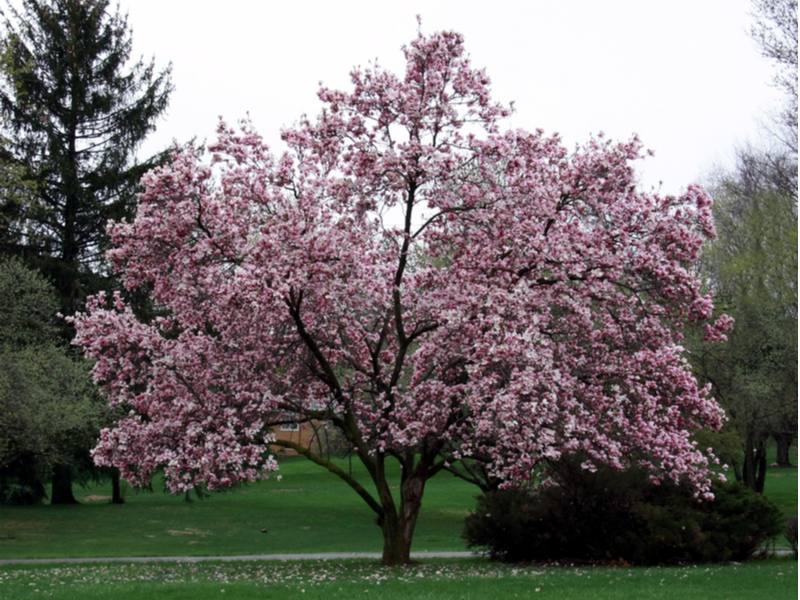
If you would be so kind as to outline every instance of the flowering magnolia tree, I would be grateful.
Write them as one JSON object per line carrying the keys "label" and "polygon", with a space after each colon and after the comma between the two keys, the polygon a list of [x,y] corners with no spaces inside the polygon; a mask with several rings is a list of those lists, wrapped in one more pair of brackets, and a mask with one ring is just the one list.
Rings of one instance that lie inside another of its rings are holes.
{"label": "flowering magnolia tree", "polygon": [[[695,382],[682,356],[681,323],[709,319],[713,305],[691,270],[704,238],[713,235],[709,196],[694,186],[677,198],[638,192],[632,162],[642,154],[638,141],[612,143],[599,138],[570,153],[555,135],[499,129],[509,110],[490,100],[488,76],[470,66],[459,34],[449,32],[419,37],[404,49],[408,69],[399,77],[376,66],[352,72],[352,92],[321,89],[322,114],[282,133],[289,150],[276,159],[247,122],[237,131],[222,124],[209,161],[199,152],[176,153],[171,164],[147,174],[134,223],[114,223],[109,231],[116,246],[108,255],[129,289],[148,285],[162,316],[142,323],[119,295],[95,297],[75,320],[78,342],[95,361],[94,375],[112,404],[131,411],[113,429],[105,430],[93,455],[97,464],[117,466],[132,484],[146,484],[155,469],[163,469],[171,490],[183,491],[205,482],[211,489],[257,478],[277,468],[268,444],[290,447],[344,479],[375,512],[385,540],[383,559],[388,564],[407,562],[426,481],[444,469],[469,478],[476,470],[510,483],[530,478],[543,462],[579,452],[588,468],[600,462],[622,468],[633,462],[650,468],[655,478],[687,479],[701,495],[709,493],[708,459],[690,439],[693,429],[721,426],[722,411]],[[286,421],[326,421],[340,430],[370,474],[371,482],[360,482],[313,450],[272,437],[271,426]],[[403,481],[394,496],[385,475],[388,460],[400,462]],[[708,324],[708,337],[720,337],[728,322]]]}

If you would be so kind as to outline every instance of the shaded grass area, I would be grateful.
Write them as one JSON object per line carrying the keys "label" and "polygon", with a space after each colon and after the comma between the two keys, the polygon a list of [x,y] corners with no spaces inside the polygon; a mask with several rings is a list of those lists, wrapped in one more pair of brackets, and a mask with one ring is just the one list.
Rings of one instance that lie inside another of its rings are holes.
{"label": "shaded grass area", "polygon": [[[375,516],[353,490],[338,478],[303,458],[284,458],[281,464],[282,481],[273,478],[187,503],[182,495],[128,490],[125,505],[110,505],[107,500],[85,501],[79,506],[0,507],[0,558],[17,558],[155,556],[207,556],[323,552],[380,552],[383,544],[381,531],[374,521]],[[423,510],[416,530],[413,550],[466,550],[460,537],[464,518],[474,502],[478,489],[444,472],[426,485]],[[77,498],[110,496],[110,486],[93,486]],[[360,463],[352,461],[352,471],[362,481],[367,481],[367,475]],[[343,459],[338,462],[346,471],[350,468],[349,460]],[[159,491],[164,485],[158,480],[153,487]],[[399,470],[393,477],[399,482]]]}
{"label": "shaded grass area", "polygon": [[[782,511],[785,518],[798,517],[798,472],[797,467],[788,467],[784,468],[769,468],[766,475],[764,495],[773,501]],[[776,547],[791,547],[784,533],[775,540]]]}
{"label": "shaded grass area", "polygon": [[552,567],[534,565],[514,567],[473,559],[433,560],[423,565],[389,568],[364,560],[269,563],[162,563],[0,568],[0,597],[20,599],[50,597],[65,600],[119,598],[184,600],[214,597],[227,599],[262,598],[325,598],[442,599],[528,598],[613,599],[630,598],[702,600],[714,600],[762,597],[775,599],[796,598],[798,589],[797,562],[774,560],[740,564],[664,568]]}
{"label": "shaded grass area", "polygon": [[[769,468],[766,474],[764,494],[779,506],[786,517],[798,517],[798,445],[792,445],[789,457],[794,467]],[[768,464],[774,463],[776,459],[776,448],[773,442],[768,448],[767,457]]]}
{"label": "shaded grass area", "polygon": [[786,517],[797,517],[798,513],[798,472],[797,467],[789,467],[785,468],[772,468],[767,470],[764,494],[779,506]]}

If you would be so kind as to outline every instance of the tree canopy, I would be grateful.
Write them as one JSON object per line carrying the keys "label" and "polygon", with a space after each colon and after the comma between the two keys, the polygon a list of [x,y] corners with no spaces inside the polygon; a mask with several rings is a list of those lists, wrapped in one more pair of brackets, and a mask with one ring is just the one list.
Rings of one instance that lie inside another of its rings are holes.
{"label": "tree canopy", "polygon": [[763,56],[773,61],[775,71],[774,84],[785,93],[785,105],[778,118],[780,131],[778,135],[784,143],[788,145],[793,153],[797,155],[798,101],[798,39],[797,0],[753,0],[754,16],[754,23],[750,31],[751,37],[759,44]]}
{"label": "tree canopy", "polygon": [[100,282],[107,273],[103,257],[106,246],[105,225],[108,220],[130,216],[140,177],[160,159],[138,162],[135,153],[166,107],[172,88],[169,69],[157,73],[153,62],[131,62],[132,41],[125,17],[109,10],[109,0],[24,0],[19,11],[6,2],[0,71],[0,101],[5,139],[2,149],[4,163],[22,171],[23,179],[33,183],[32,196],[8,195],[0,199],[0,240],[3,253],[21,255],[53,281],[62,298],[62,310],[69,314],[82,307],[83,297],[108,285]]}
{"label": "tree canopy", "polygon": [[[682,354],[683,321],[707,322],[714,308],[710,296],[702,295],[693,267],[703,240],[714,234],[709,196],[698,187],[667,197],[638,191],[633,164],[642,155],[639,140],[616,143],[598,137],[570,153],[556,135],[499,128],[511,110],[491,100],[488,75],[470,65],[459,33],[447,32],[418,37],[405,47],[406,71],[398,76],[377,66],[351,72],[352,92],[320,89],[323,112],[282,133],[289,150],[275,158],[247,122],[239,130],[220,124],[219,139],[207,152],[185,151],[146,176],[135,220],[112,225],[110,259],[127,287],[150,285],[162,315],[148,322],[139,321],[119,293],[96,296],[76,319],[77,341],[96,362],[93,374],[112,404],[131,412],[112,429],[104,430],[93,456],[98,463],[118,466],[128,480],[143,485],[161,467],[172,491],[187,490],[204,482],[215,489],[277,469],[269,444],[293,448],[345,480],[371,507],[384,534],[384,562],[407,562],[426,481],[445,468],[469,478],[471,464],[504,481],[530,480],[544,463],[566,454],[583,455],[583,467],[639,465],[658,477],[690,482],[698,495],[710,490],[709,455],[690,440],[693,429],[721,426],[722,410],[695,381]],[[369,472],[371,482],[360,482],[308,448],[274,438],[269,426],[286,421],[328,421],[341,431]],[[400,490],[393,494],[384,472],[387,460],[397,460],[403,469]],[[708,338],[719,339],[729,320],[707,323]]]}
{"label": "tree canopy", "polygon": [[701,276],[718,297],[718,305],[736,321],[726,343],[713,346],[697,344],[693,351],[693,359],[698,375],[713,383],[715,393],[731,418],[728,428],[739,438],[741,450],[729,456],[738,478],[757,491],[763,491],[767,465],[766,442],[771,435],[777,442],[779,464],[789,464],[789,447],[797,435],[797,301],[798,247],[797,226],[797,2],[793,0],[754,0],[756,22],[750,33],[759,44],[764,55],[775,62],[777,83],[787,96],[784,110],[775,117],[769,139],[737,149],[735,168],[714,175],[709,189],[714,199],[714,216],[719,238],[705,245],[699,265]]}
{"label": "tree canopy", "polygon": [[25,267],[20,260],[0,256],[0,502],[21,503],[34,503],[42,500],[45,492],[41,480],[57,468],[69,469],[77,465],[94,442],[108,412],[90,379],[88,361],[74,360],[60,344],[55,315],[58,307],[57,293],[40,274]]}
{"label": "tree canopy", "polygon": [[[735,319],[733,330],[724,344],[701,345],[693,352],[697,373],[714,384],[715,393],[731,418],[731,426],[737,430],[744,448],[743,471],[736,471],[749,487],[763,492],[766,463],[766,439],[773,435],[779,444],[778,462],[788,464],[788,449],[797,432],[797,207],[796,188],[780,184],[791,179],[781,177],[775,172],[774,156],[750,151],[741,153],[736,171],[719,177],[711,190],[715,201],[714,210],[719,236],[703,249],[700,272],[717,296],[719,307]],[[753,171],[757,169],[764,169],[761,176]],[[772,173],[771,182],[763,176]]]}

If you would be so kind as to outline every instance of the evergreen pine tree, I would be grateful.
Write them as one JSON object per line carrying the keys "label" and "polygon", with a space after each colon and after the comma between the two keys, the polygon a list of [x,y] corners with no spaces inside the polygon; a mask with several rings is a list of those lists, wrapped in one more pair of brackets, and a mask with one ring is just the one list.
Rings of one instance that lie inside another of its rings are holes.
{"label": "evergreen pine tree", "polygon": [[68,315],[81,308],[85,296],[109,285],[103,256],[106,245],[105,226],[108,219],[118,219],[132,212],[139,178],[163,157],[157,156],[141,163],[135,159],[138,148],[165,110],[171,90],[170,67],[157,73],[153,60],[146,64],[141,60],[131,64],[132,42],[126,19],[118,10],[110,13],[108,0],[23,0],[20,11],[7,2],[0,74],[0,105],[4,118],[6,142],[3,149],[5,162],[25,169],[25,179],[34,183],[34,201],[20,204],[19,196],[1,200],[0,214],[4,214],[3,253],[22,255],[53,281],[62,298],[62,311]]}

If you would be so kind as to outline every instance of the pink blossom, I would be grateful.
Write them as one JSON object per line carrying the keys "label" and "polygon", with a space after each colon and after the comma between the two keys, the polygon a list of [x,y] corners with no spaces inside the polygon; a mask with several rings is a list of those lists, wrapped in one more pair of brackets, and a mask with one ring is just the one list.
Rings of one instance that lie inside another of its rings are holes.
{"label": "pink blossom", "polygon": [[[598,136],[570,153],[556,135],[499,129],[510,110],[491,101],[487,74],[471,67],[458,33],[418,36],[405,50],[408,70],[400,77],[376,66],[351,72],[352,92],[321,89],[322,114],[282,133],[288,150],[276,159],[247,121],[237,130],[220,122],[217,141],[204,153],[192,150],[176,153],[171,162],[146,175],[135,221],[111,224],[111,260],[129,290],[150,285],[158,318],[141,322],[120,295],[90,299],[86,313],[75,317],[77,341],[95,361],[94,376],[111,403],[131,412],[104,432],[93,455],[97,464],[116,465],[130,481],[146,483],[154,469],[164,468],[171,489],[181,491],[205,482],[212,488],[255,478],[278,467],[268,453],[271,423],[289,413],[301,421],[326,420],[341,430],[371,472],[379,494],[358,491],[382,519],[395,508],[379,466],[390,455],[402,463],[405,478],[421,481],[460,458],[481,461],[491,475],[514,482],[530,478],[544,461],[580,451],[589,469],[602,462],[620,468],[635,461],[651,469],[655,478],[687,479],[704,495],[709,489],[708,453],[692,444],[692,431],[721,425],[723,412],[690,373],[681,344],[682,323],[711,317],[712,299],[702,294],[692,266],[704,239],[714,233],[706,192],[695,186],[679,197],[640,192],[632,163],[643,155],[640,141],[614,142]],[[418,505],[422,488],[403,485],[402,503]],[[708,329],[718,339],[730,323],[723,317]]]}

